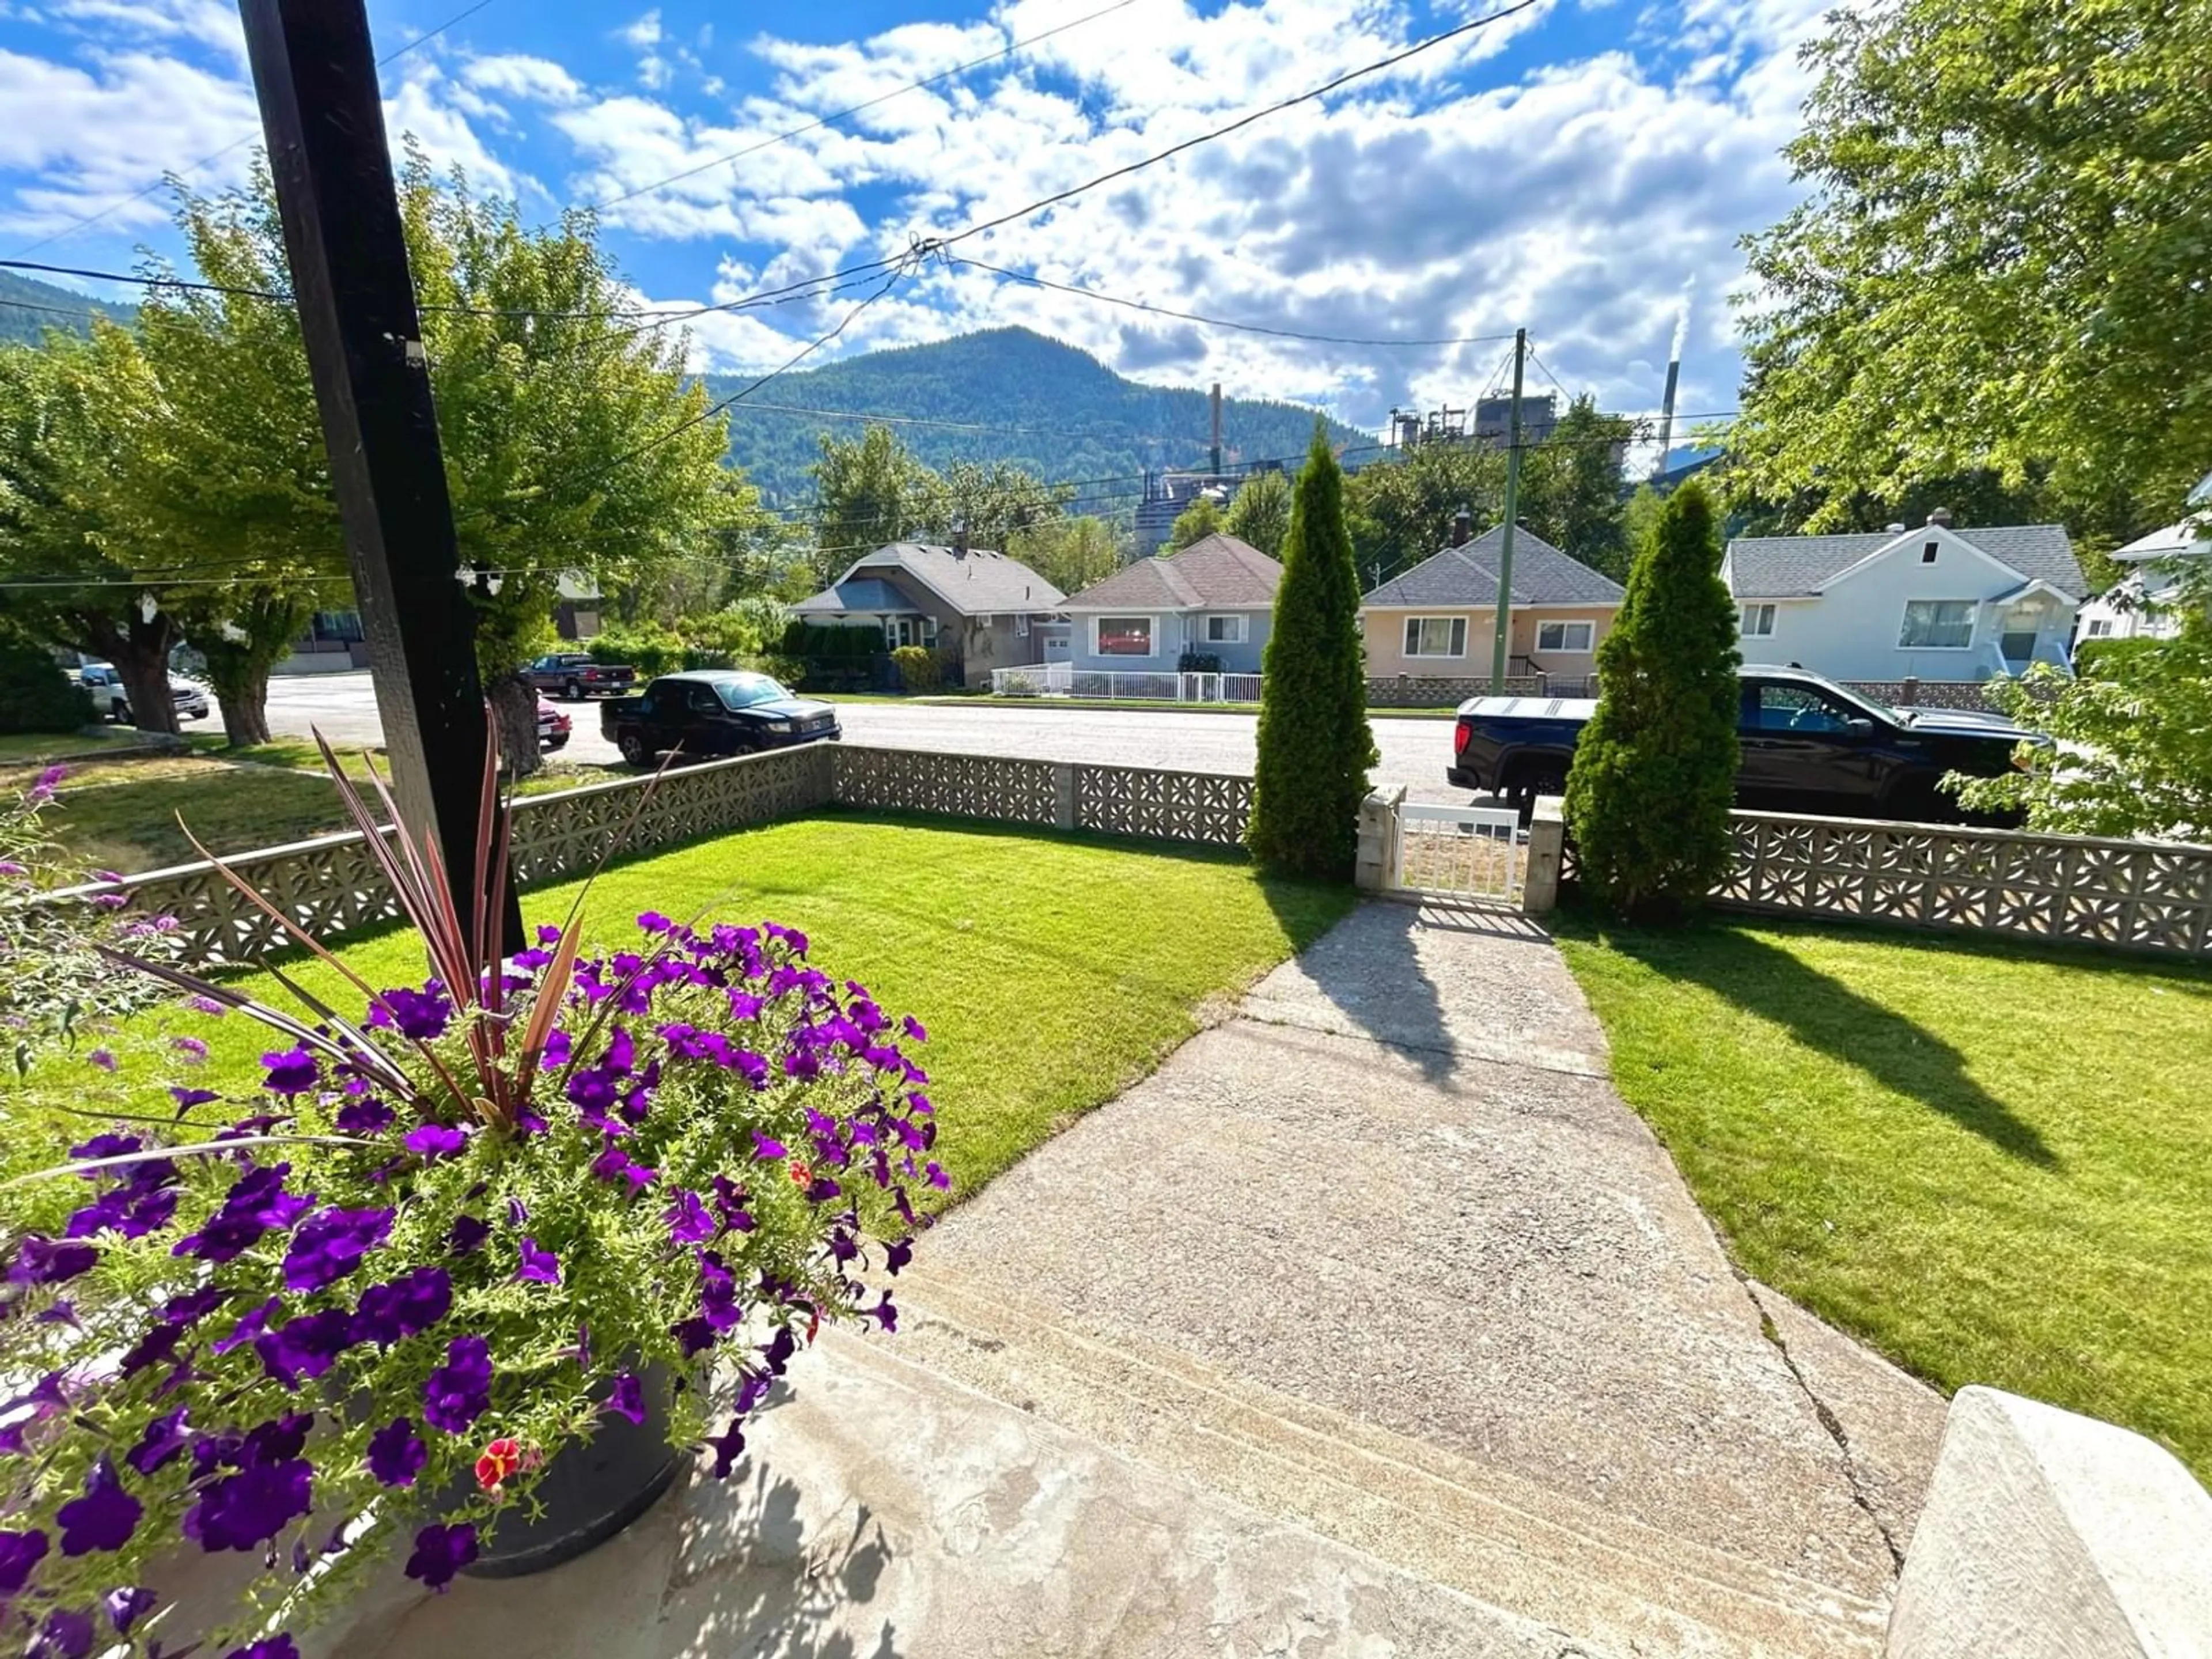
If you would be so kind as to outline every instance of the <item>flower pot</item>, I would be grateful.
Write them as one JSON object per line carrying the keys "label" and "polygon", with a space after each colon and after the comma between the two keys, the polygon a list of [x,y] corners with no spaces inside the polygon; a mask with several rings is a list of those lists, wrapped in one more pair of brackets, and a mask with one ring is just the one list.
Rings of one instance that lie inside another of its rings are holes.
{"label": "flower pot", "polygon": [[521,1505],[501,1520],[495,1533],[474,1563],[462,1571],[468,1576],[491,1578],[526,1576],[562,1565],[608,1540],[647,1512],[676,1480],[685,1460],[668,1442],[668,1412],[672,1379],[664,1368],[649,1366],[641,1375],[646,1414],[640,1424],[612,1413],[605,1413],[591,1441],[566,1446],[549,1462],[533,1491],[544,1510],[533,1520]]}

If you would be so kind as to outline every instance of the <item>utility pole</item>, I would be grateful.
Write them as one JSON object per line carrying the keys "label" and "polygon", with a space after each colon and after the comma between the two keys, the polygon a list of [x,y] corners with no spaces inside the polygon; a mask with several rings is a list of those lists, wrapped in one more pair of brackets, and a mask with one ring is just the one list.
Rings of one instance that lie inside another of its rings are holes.
{"label": "utility pole", "polygon": [[1516,330],[1511,393],[1509,416],[1509,459],[1504,489],[1492,673],[1492,695],[1502,695],[1507,674],[1511,616],[1510,587],[1522,453],[1521,410],[1526,351],[1526,329]]}
{"label": "utility pole", "polygon": [[[240,0],[297,307],[321,419],[398,804],[416,831],[430,833],[441,850],[460,915],[473,913],[477,822],[488,715],[476,666],[473,617],[459,580],[457,542],[383,119],[374,58],[363,0]],[[510,949],[525,943],[511,878],[503,901]]]}

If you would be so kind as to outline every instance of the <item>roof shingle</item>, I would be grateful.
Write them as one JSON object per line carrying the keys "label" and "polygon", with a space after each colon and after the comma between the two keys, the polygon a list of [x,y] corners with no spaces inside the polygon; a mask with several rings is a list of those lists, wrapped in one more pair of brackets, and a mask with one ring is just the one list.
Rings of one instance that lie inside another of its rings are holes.
{"label": "roof shingle", "polygon": [[[1904,537],[1920,534],[1919,526],[1911,531],[1804,536],[1738,538],[1729,544],[1728,555],[1731,591],[1739,599],[1797,598],[1818,594],[1834,577]],[[2078,600],[2088,588],[2063,526],[2045,525],[2008,526],[1948,527],[1948,532],[2031,580],[2039,580]]]}
{"label": "roof shingle", "polygon": [[[1498,589],[1497,569],[1502,548],[1503,526],[1499,525],[1460,547],[1448,547],[1364,596],[1363,605],[1377,607],[1491,608],[1496,606]],[[1626,591],[1617,583],[1519,525],[1516,534],[1511,590],[1512,605],[1618,605]]]}
{"label": "roof shingle", "polygon": [[1260,608],[1272,606],[1281,574],[1281,564],[1236,537],[1215,532],[1171,556],[1140,559],[1066,600],[1064,609],[1086,611],[1127,610],[1139,611]]}
{"label": "roof shingle", "polygon": [[1058,611],[1066,595],[1025,564],[994,550],[974,549],[963,553],[942,545],[905,542],[890,544],[864,556],[848,574],[848,580],[894,568],[914,578],[924,593],[933,593],[964,615],[977,615]]}

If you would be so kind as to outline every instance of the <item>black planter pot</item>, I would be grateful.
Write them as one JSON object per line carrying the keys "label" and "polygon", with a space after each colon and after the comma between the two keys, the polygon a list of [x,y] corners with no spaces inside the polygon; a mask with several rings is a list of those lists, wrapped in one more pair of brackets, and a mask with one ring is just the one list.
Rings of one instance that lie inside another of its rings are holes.
{"label": "black planter pot", "polygon": [[[668,1443],[667,1426],[672,1379],[663,1368],[650,1367],[641,1374],[646,1411],[641,1424],[613,1413],[605,1413],[591,1441],[567,1446],[549,1463],[534,1489],[544,1512],[533,1521],[521,1510],[502,1517],[493,1539],[464,1573],[475,1577],[501,1578],[531,1575],[562,1565],[605,1542],[646,1514],[675,1482],[685,1459]],[[458,1497],[473,1496],[473,1483]]]}

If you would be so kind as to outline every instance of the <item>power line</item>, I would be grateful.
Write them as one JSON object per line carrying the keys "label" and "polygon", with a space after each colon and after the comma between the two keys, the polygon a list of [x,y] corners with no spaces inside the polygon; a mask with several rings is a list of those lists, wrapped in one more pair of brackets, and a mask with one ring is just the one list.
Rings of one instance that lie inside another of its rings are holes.
{"label": "power line", "polygon": [[[930,254],[1022,219],[1247,127],[1269,116],[1323,96],[1354,81],[1380,72],[1449,41],[1528,9],[1538,0],[1515,0],[1515,3],[1422,40],[1395,53],[1340,76],[1320,86],[1261,108],[1145,158],[995,217],[977,222],[945,237],[921,239],[908,252]],[[884,265],[890,261],[878,260],[844,268],[767,294],[781,294],[823,282],[839,281]],[[752,295],[741,300],[701,307],[665,320],[679,321],[713,312],[736,308],[763,295]]]}
{"label": "power line", "polygon": [[1109,294],[1100,290],[1060,283],[965,256],[947,256],[949,264],[970,266],[1026,284],[1165,317],[1225,329],[1299,341],[1366,347],[1403,347],[1430,348],[1489,343],[1513,338],[1511,334],[1420,338],[1368,337],[1322,334],[1218,318]]}
{"label": "power line", "polygon": [[999,52],[969,61],[881,95],[769,137],[735,150],[590,205],[585,210],[598,213],[842,120],[903,95],[958,76],[972,70],[1011,57],[1030,46],[1126,8],[1135,0],[1115,0],[1114,3],[1059,26],[1016,41]]}
{"label": "power line", "polygon": [[[70,236],[162,188],[170,176],[166,173],[142,188],[112,203],[94,213],[72,220],[69,225],[15,251],[18,258]],[[474,3],[377,60],[380,69],[441,35],[492,3],[492,0],[474,0]],[[196,173],[262,136],[255,130],[179,170],[175,176],[180,179]]]}

